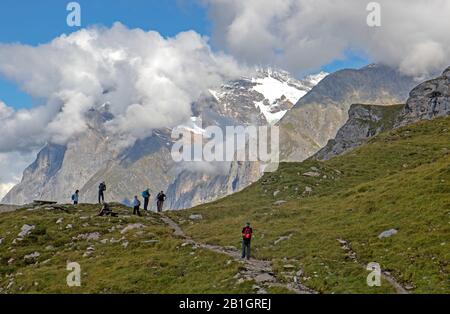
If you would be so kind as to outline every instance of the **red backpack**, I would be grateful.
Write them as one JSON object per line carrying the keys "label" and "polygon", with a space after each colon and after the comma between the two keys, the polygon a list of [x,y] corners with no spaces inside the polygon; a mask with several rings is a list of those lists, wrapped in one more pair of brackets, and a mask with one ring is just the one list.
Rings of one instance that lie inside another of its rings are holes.
{"label": "red backpack", "polygon": [[252,235],[252,228],[248,227],[245,227],[243,230],[243,238],[246,239],[251,239]]}

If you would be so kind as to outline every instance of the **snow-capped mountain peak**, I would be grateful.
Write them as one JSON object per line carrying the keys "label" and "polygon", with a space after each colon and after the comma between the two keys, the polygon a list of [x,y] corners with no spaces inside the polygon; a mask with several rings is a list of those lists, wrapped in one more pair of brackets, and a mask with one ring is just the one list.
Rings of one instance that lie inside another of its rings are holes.
{"label": "snow-capped mountain peak", "polygon": [[241,112],[247,114],[251,113],[251,107],[256,109],[256,114],[260,114],[265,122],[273,125],[277,123],[296,103],[300,99],[325,77],[329,74],[324,72],[308,76],[301,80],[295,78],[287,72],[282,70],[275,70],[271,68],[257,69],[255,73],[252,77],[245,77],[225,84],[219,89],[209,91],[214,98],[222,107],[224,111],[230,111]]}

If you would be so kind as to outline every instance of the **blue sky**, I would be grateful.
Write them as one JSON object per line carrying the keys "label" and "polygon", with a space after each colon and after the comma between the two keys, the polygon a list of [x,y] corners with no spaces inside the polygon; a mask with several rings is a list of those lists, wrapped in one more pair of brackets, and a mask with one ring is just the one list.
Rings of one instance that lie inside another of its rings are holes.
{"label": "blue sky", "polygon": [[[145,30],[156,30],[164,36],[172,36],[182,31],[193,30],[204,35],[211,35],[211,25],[205,8],[196,1],[181,0],[79,0],[82,10],[82,27],[85,27],[98,24],[110,27],[114,22],[118,21],[131,28],[141,28]],[[62,34],[77,31],[79,28],[67,26],[66,21],[67,14],[66,7],[70,0],[41,0],[37,1],[19,0],[1,0],[0,5],[0,43],[17,43],[35,45],[45,43]],[[32,99],[13,83],[7,81],[0,76],[0,99],[15,108],[24,108],[36,105],[39,101]],[[349,52],[346,60],[336,61],[324,66],[323,70],[330,72],[347,67],[357,68],[367,64],[367,60]]]}

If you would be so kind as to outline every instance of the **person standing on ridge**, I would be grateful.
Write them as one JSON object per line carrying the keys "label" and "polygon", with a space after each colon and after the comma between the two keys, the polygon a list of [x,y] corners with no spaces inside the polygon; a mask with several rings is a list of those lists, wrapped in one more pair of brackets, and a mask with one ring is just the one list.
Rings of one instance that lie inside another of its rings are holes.
{"label": "person standing on ridge", "polygon": [[251,245],[251,240],[253,231],[251,227],[250,228],[250,223],[247,223],[245,227],[242,230],[242,235],[243,239],[242,246],[242,259],[247,258],[248,261],[250,259]]}
{"label": "person standing on ridge", "polygon": [[137,194],[135,197],[134,195],[133,206],[134,210],[133,211],[133,215],[136,215],[141,216],[140,209],[141,203],[138,198]]}
{"label": "person standing on ridge", "polygon": [[166,201],[166,196],[162,190],[157,196],[157,211],[158,213],[162,212],[163,207],[164,203],[165,199]]}
{"label": "person standing on ridge", "polygon": [[79,197],[79,190],[76,190],[74,194],[72,196],[73,205],[78,205]]}
{"label": "person standing on ridge", "polygon": [[106,185],[104,181],[102,182],[101,182],[99,186],[98,197],[98,203],[100,204],[104,202],[104,193],[106,190]]}
{"label": "person standing on ridge", "polygon": [[142,196],[144,200],[144,211],[148,212],[149,199],[151,195],[150,193],[150,189],[148,187],[146,190],[142,192]]}

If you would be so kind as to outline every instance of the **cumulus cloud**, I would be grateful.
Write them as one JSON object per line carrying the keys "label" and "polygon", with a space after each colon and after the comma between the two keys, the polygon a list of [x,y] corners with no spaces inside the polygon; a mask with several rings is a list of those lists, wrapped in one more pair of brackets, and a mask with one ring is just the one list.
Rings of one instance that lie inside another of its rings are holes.
{"label": "cumulus cloud", "polygon": [[450,37],[447,32],[450,28],[450,0],[381,0],[375,1],[381,5],[381,27],[369,27],[366,22],[369,12],[366,6],[372,1],[350,0],[343,1],[329,0],[281,0],[277,1],[267,0],[200,0],[208,5],[212,22],[215,26],[214,37],[215,42],[235,56],[250,63],[275,64],[297,73],[315,69],[337,58],[343,58],[346,51],[353,50],[367,55],[371,60],[397,67],[406,74],[420,76],[441,70],[448,65],[450,58]]}
{"label": "cumulus cloud", "polygon": [[129,135],[131,139],[144,137],[150,134],[152,129],[174,126],[190,117],[191,113],[191,103],[203,92],[220,84],[225,80],[241,75],[242,68],[229,56],[212,51],[206,38],[192,31],[181,33],[172,38],[164,38],[157,32],[126,28],[118,22],[111,28],[93,28],[81,30],[68,36],[63,35],[46,44],[35,47],[17,44],[0,44],[0,74],[15,82],[33,98],[44,99],[44,105],[27,110],[15,111],[0,102],[0,133],[8,135],[0,137],[0,152],[32,150],[48,141],[60,144],[67,142],[72,136],[82,133],[87,127],[85,115],[90,108],[109,102],[111,112],[115,118],[108,122],[107,128],[111,133],[123,137]]}

